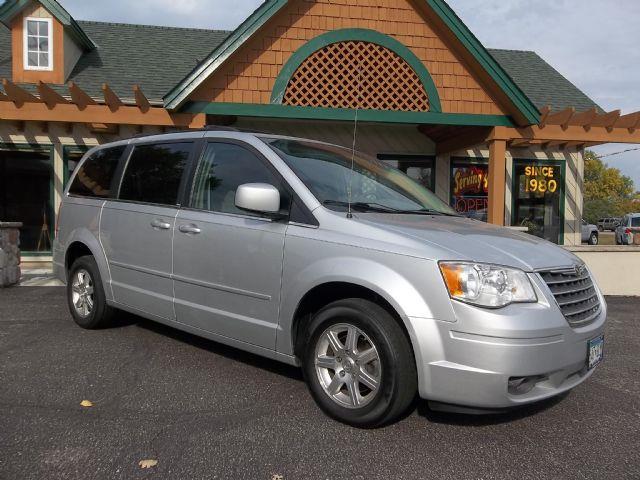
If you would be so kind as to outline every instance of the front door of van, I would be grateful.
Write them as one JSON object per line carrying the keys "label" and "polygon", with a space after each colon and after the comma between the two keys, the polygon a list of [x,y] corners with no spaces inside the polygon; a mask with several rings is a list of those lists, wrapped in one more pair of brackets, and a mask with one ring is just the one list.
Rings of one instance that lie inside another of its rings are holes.
{"label": "front door of van", "polygon": [[193,148],[193,143],[189,142],[144,144],[135,146],[126,165],[117,200],[107,202],[103,208],[100,229],[101,238],[109,265],[114,301],[164,319],[174,319],[172,269],[172,238],[178,203],[188,160]]}
{"label": "front door of van", "polygon": [[[234,143],[213,142],[206,145],[196,172],[189,208],[180,210],[176,219],[174,235],[174,276],[175,308],[177,321],[215,334],[271,349],[275,347],[286,224],[240,210],[235,205],[235,191],[241,183],[268,183],[280,188],[280,183],[267,162],[247,146]],[[288,205],[288,198],[281,187],[281,205]]]}

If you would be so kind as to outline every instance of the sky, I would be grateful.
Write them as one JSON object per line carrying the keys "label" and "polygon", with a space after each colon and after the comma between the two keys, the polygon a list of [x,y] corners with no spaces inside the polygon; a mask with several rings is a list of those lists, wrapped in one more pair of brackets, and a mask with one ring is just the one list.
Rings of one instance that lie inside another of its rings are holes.
{"label": "sky", "polygon": [[[487,48],[533,50],[587,94],[606,111],[621,109],[623,114],[640,110],[640,0],[634,0],[462,0],[449,0],[450,5]],[[260,0],[113,0],[59,0],[75,19],[217,29],[233,29],[261,4]],[[605,158],[607,163],[633,178],[636,188],[640,191],[640,150]],[[594,148],[599,154],[608,154],[639,146],[613,144]]]}

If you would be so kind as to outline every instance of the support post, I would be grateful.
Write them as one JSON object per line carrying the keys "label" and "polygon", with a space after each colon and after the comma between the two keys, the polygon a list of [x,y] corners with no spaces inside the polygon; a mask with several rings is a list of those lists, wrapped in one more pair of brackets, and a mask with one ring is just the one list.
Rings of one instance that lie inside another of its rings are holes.
{"label": "support post", "polygon": [[488,186],[489,190],[488,195],[488,222],[497,225],[504,225],[505,217],[505,201],[506,179],[506,140],[492,140],[489,144],[489,179]]}

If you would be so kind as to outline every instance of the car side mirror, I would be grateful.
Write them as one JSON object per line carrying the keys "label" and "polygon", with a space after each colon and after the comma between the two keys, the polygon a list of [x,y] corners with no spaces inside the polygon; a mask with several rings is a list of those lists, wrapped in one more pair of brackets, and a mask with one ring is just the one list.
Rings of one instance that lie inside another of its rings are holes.
{"label": "car side mirror", "polygon": [[235,196],[235,204],[237,208],[247,211],[275,215],[280,211],[280,194],[277,188],[272,185],[264,183],[248,183],[238,186]]}

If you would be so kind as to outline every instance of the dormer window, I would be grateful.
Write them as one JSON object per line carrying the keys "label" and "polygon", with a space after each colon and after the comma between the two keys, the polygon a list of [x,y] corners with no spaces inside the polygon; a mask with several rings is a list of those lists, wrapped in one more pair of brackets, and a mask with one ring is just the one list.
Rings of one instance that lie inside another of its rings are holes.
{"label": "dormer window", "polygon": [[28,17],[24,19],[24,70],[53,70],[52,39],[52,18],[40,18]]}

